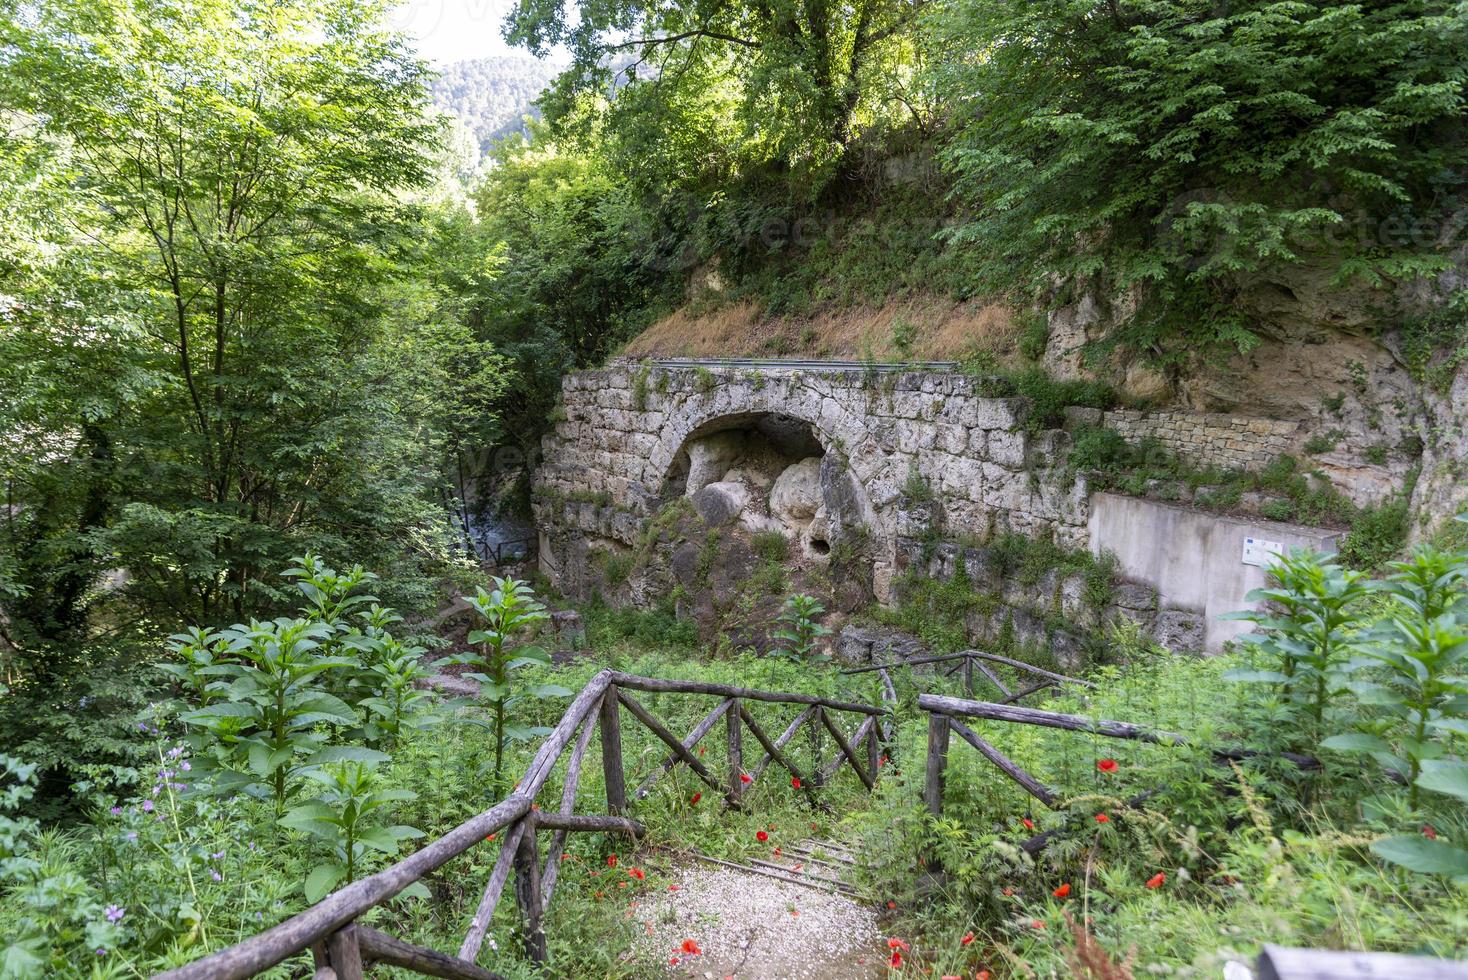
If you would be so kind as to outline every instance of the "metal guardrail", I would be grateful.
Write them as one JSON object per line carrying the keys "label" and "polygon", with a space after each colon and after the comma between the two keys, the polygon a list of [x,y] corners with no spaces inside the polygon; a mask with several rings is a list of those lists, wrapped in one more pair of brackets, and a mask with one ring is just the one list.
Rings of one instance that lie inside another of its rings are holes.
{"label": "metal guardrail", "polygon": [[727,369],[773,371],[875,372],[886,373],[917,371],[957,371],[958,361],[923,361],[885,362],[850,360],[754,358],[675,358],[671,359],[652,359],[649,363],[661,368],[684,369]]}

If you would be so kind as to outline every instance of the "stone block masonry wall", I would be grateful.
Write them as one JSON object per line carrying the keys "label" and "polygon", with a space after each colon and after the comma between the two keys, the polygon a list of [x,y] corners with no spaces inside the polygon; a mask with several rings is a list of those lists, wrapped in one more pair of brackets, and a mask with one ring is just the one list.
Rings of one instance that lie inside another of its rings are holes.
{"label": "stone block masonry wall", "polygon": [[[1088,545],[1089,487],[1065,465],[1069,438],[1063,430],[1032,432],[1026,399],[987,397],[983,379],[955,373],[920,371],[880,374],[854,370],[691,368],[615,362],[605,369],[568,374],[563,383],[561,419],[545,440],[533,497],[545,573],[559,583],[565,563],[580,561],[589,543],[621,549],[633,545],[661,502],[678,495],[674,466],[691,441],[771,415],[806,422],[827,456],[837,459],[852,479],[851,525],[862,526],[865,550],[873,562],[873,589],[885,601],[914,539],[986,540],[998,530],[1051,538],[1068,547]],[[1118,411],[1071,418],[1110,426],[1132,441],[1151,436],[1172,450],[1205,465],[1258,467],[1289,447],[1295,424],[1228,416]]]}
{"label": "stone block masonry wall", "polygon": [[1115,431],[1132,444],[1152,438],[1169,451],[1197,465],[1257,471],[1281,455],[1295,449],[1300,427],[1297,422],[1221,414],[1168,411],[1146,412],[1126,410],[1099,413],[1100,424]]}
{"label": "stone block masonry wall", "polygon": [[533,500],[548,575],[557,580],[559,563],[573,559],[565,544],[577,536],[628,547],[661,501],[678,492],[668,481],[689,441],[766,416],[781,416],[807,422],[826,453],[842,459],[857,487],[856,511],[875,565],[877,595],[895,571],[899,513],[916,485],[940,504],[943,526],[951,534],[984,537],[996,529],[1051,536],[1078,547],[1085,539],[1087,518],[1085,485],[1063,471],[1064,433],[1030,434],[1025,425],[1029,404],[1022,398],[991,398],[978,393],[982,380],[963,375],[921,371],[881,374],[847,370],[818,371],[663,368],[625,363],[567,376],[563,384],[562,419],[545,441]]}

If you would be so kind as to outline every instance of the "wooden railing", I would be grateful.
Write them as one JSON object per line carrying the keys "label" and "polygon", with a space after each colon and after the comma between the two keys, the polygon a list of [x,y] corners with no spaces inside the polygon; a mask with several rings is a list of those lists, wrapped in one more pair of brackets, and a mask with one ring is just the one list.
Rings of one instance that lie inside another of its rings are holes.
{"label": "wooden railing", "polygon": [[[1069,685],[1087,688],[1096,687],[1091,682],[1057,673],[1011,658],[974,649],[969,649],[950,654],[926,656],[844,670],[842,675],[852,675],[875,671],[880,672],[890,701],[895,701],[888,672],[897,667],[914,667],[930,665],[950,678],[961,672],[962,689],[966,697],[973,698],[976,671],[1001,693],[1001,704],[1014,703],[1048,688]],[[1032,678],[1032,682],[1015,690],[1006,684],[989,664],[1000,664],[1012,669],[1018,674]],[[939,664],[952,664],[946,668],[939,668]]]}
{"label": "wooden railing", "polygon": [[[232,980],[249,977],[310,949],[318,980],[361,980],[365,963],[379,962],[425,975],[466,980],[503,980],[475,962],[512,871],[525,954],[537,963],[547,958],[543,916],[554,890],[567,833],[589,831],[642,836],[643,826],[627,816],[629,805],[622,754],[620,709],[624,707],[671,750],[665,760],[633,793],[632,802],[644,798],[658,778],[681,763],[732,806],[739,807],[746,773],[756,779],[773,763],[786,770],[814,802],[817,790],[843,764],[849,764],[865,787],[872,788],[878,776],[883,738],[878,720],[887,708],[796,693],[769,692],[713,683],[645,678],[603,669],[581,690],[540,748],[512,794],[392,866],[340,889],[305,911],[241,943],[157,976],[157,980]],[[398,940],[358,922],[367,912],[491,836],[503,833],[501,848],[457,956]],[[722,700],[686,737],[680,740],[639,702],[632,692],[712,695]],[[584,756],[595,731],[600,731],[606,814],[574,813]],[[838,747],[833,760],[822,764],[817,754],[810,772],[801,771],[783,748],[803,726],[810,726],[818,752],[821,732],[829,733]],[[748,710],[747,701],[802,705],[802,710],[780,736],[772,739]],[[727,769],[716,776],[692,750],[723,719],[727,733]],[[534,803],[566,750],[570,750],[558,812],[542,811]],[[742,734],[747,729],[764,751],[753,768],[745,769]],[[833,716],[844,712],[865,716],[849,738]],[[542,866],[538,837],[539,830],[553,831]]]}
{"label": "wooden railing", "polygon": [[[962,723],[959,718],[975,718],[1090,733],[1112,738],[1175,745],[1189,744],[1184,736],[1131,723],[1099,719],[1005,703],[985,702],[924,693],[919,695],[918,707],[929,714],[924,801],[930,814],[941,817],[950,734],[955,733],[1046,808],[1061,809],[1060,795],[1008,758],[1002,752]],[[1213,759],[1222,762],[1243,760],[1259,754],[1242,748],[1213,748]],[[1303,770],[1318,768],[1320,763],[1312,757],[1285,752],[1271,754]],[[1038,853],[1058,831],[1051,830],[1036,835],[1020,844],[1023,851]],[[1149,789],[1123,802],[1126,809],[1136,807],[1157,792]]]}

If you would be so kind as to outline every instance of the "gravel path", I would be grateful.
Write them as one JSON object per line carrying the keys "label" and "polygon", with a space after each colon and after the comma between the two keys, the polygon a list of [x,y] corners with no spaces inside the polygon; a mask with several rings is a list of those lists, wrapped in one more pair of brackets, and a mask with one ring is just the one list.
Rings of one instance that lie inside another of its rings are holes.
{"label": "gravel path", "polygon": [[[687,862],[674,868],[672,880],[676,888],[638,903],[634,917],[645,928],[634,952],[644,963],[660,965],[666,976],[747,980],[871,980],[885,977],[885,937],[880,932],[875,912],[845,897],[751,873]],[[702,952],[685,955],[682,944],[691,939]]]}

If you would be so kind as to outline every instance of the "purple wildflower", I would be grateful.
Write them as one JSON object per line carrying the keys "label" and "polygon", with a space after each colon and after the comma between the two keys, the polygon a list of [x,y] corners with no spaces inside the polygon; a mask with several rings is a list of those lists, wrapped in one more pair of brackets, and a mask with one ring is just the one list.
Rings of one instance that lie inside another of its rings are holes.
{"label": "purple wildflower", "polygon": [[125,916],[125,909],[115,904],[110,904],[105,911],[105,915],[108,921],[112,923],[120,921]]}

